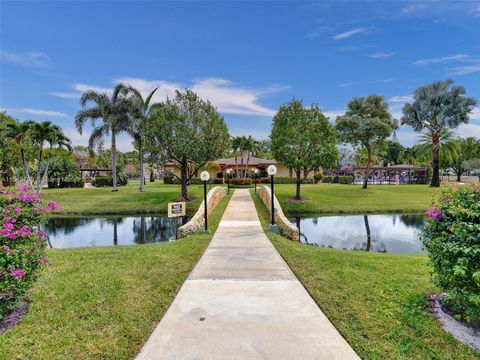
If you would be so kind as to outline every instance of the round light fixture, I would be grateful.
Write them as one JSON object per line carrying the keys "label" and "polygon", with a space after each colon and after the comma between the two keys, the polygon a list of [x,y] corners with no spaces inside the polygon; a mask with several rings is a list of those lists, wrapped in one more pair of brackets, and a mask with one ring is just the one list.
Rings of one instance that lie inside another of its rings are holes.
{"label": "round light fixture", "polygon": [[200,177],[202,181],[208,181],[210,177],[209,172],[205,171],[203,171],[202,173],[201,171]]}
{"label": "round light fixture", "polygon": [[270,165],[269,167],[268,165],[267,171],[268,175],[276,175],[277,171],[277,169],[275,165]]}

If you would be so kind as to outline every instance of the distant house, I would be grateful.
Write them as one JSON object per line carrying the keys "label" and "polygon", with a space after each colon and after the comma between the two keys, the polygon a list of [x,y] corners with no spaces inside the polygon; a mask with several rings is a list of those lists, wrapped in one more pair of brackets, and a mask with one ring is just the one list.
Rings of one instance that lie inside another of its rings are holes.
{"label": "distant house", "polygon": [[[266,171],[269,165],[275,165],[277,168],[277,176],[283,176],[285,177],[292,176],[292,171],[286,166],[277,162],[276,160],[270,159],[265,159],[252,156],[248,157],[247,153],[244,153],[236,157],[224,158],[213,161],[210,166],[207,166],[207,170],[210,174],[210,179],[221,178],[225,178],[227,169],[231,171],[231,177],[237,177],[246,177],[253,178],[254,170],[258,170],[258,177],[266,177],[267,175]],[[174,162],[169,162],[164,165],[166,170],[168,170],[180,178],[180,169]],[[311,172],[308,177],[313,176],[313,172]]]}

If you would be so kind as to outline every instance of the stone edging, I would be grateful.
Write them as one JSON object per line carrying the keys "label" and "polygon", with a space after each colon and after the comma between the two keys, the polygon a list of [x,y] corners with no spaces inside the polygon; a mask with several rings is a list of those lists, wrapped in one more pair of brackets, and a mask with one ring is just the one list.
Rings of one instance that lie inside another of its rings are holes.
{"label": "stone edging", "polygon": [[[284,214],[282,209],[275,195],[274,199],[275,215],[274,214],[275,221],[281,231],[283,235],[290,239],[295,241],[299,241],[299,229],[293,224],[292,224]],[[264,186],[257,191],[259,196],[263,202],[270,213],[271,213],[271,194],[270,187]]]}
{"label": "stone edging", "polygon": [[[203,227],[205,222],[204,219],[204,202],[203,200],[197,211],[190,221],[184,225],[178,228],[178,238],[182,238],[195,233]],[[220,201],[226,194],[226,187],[215,186],[207,193],[208,214],[210,214]]]}

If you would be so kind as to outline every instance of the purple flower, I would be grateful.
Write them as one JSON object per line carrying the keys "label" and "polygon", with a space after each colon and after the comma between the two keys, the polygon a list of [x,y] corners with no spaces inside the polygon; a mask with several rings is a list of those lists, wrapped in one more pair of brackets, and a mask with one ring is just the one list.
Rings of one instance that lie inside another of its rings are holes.
{"label": "purple flower", "polygon": [[19,269],[13,269],[10,273],[10,274],[15,280],[20,281],[22,280],[25,273],[23,270]]}
{"label": "purple flower", "polygon": [[54,201],[52,201],[48,203],[48,208],[49,206],[51,210],[55,210],[54,211],[59,209],[59,205]]}
{"label": "purple flower", "polygon": [[18,207],[15,207],[14,210],[15,213],[18,214],[22,211],[22,209]]}
{"label": "purple flower", "polygon": [[428,218],[436,220],[439,220],[442,214],[442,210],[436,209],[429,209],[424,213]]}
{"label": "purple flower", "polygon": [[45,264],[49,262],[48,257],[47,259],[44,255],[38,262],[38,264],[39,266],[43,264]]}
{"label": "purple flower", "polygon": [[2,250],[2,252],[7,253],[11,252],[10,251],[10,249],[7,245],[7,247],[4,247]]}

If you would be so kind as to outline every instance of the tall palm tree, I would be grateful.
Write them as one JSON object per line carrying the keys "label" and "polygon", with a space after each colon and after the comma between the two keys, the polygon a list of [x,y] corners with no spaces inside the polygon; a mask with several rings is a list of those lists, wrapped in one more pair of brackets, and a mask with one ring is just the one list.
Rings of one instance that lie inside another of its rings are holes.
{"label": "tall palm tree", "polygon": [[469,122],[469,114],[473,111],[476,104],[476,100],[465,96],[466,92],[462,86],[452,86],[453,80],[446,80],[444,81],[438,81],[426,86],[418,88],[414,94],[414,102],[405,104],[403,108],[402,124],[410,125],[414,130],[419,132],[426,128],[430,132],[432,148],[432,160],[433,174],[430,187],[440,187],[440,182],[439,170],[440,162],[440,137],[442,129],[452,129],[458,127],[460,124]]}
{"label": "tall palm tree", "polygon": [[71,152],[72,151],[71,140],[67,137],[65,135],[62,130],[58,125],[54,125],[46,140],[49,144],[49,152],[46,164],[44,171],[43,178],[41,182],[43,185],[48,179],[48,172],[51,159],[53,151],[52,151],[55,146],[59,149],[64,148]]}
{"label": "tall palm tree", "polygon": [[238,166],[238,159],[237,161],[238,156],[238,152],[242,149],[245,137],[243,136],[236,136],[238,137],[233,137],[231,144],[232,144],[232,150],[235,154],[235,169],[237,179],[239,177]]}
{"label": "tall palm tree", "polygon": [[145,99],[137,89],[129,85],[125,92],[125,96],[129,96],[131,108],[130,109],[131,121],[128,130],[129,134],[133,137],[134,141],[137,146],[139,151],[140,171],[140,191],[144,193],[145,180],[144,157],[144,132],[146,127],[152,116],[153,111],[158,104],[151,104],[152,98],[158,87],[151,91]]}
{"label": "tall palm tree", "polygon": [[[82,109],[76,114],[75,123],[78,131],[81,135],[86,121],[90,119],[94,127],[89,139],[89,149],[92,151],[97,146],[101,144],[104,136],[111,134],[111,151],[113,192],[117,191],[116,146],[116,135],[121,132],[127,130],[129,125],[128,112],[131,107],[128,100],[124,95],[127,88],[124,84],[120,83],[115,86],[112,95],[91,90],[86,91],[81,97],[80,102]],[[95,121],[102,118],[103,123],[97,126]],[[93,104],[91,107],[87,106]]]}
{"label": "tall palm tree", "polygon": [[252,136],[248,136],[244,141],[242,150],[247,153],[247,159],[245,167],[245,177],[248,170],[248,167],[251,155],[257,155],[261,150],[261,148],[259,142],[255,140]]}
{"label": "tall palm tree", "polygon": [[24,122],[18,122],[7,124],[6,131],[6,135],[17,143],[20,153],[22,161],[24,173],[27,180],[27,184],[31,187],[33,192],[35,190],[29,174],[29,170],[27,161],[25,153],[25,145],[24,140],[30,135],[32,128],[35,123],[32,121],[28,121]]}

